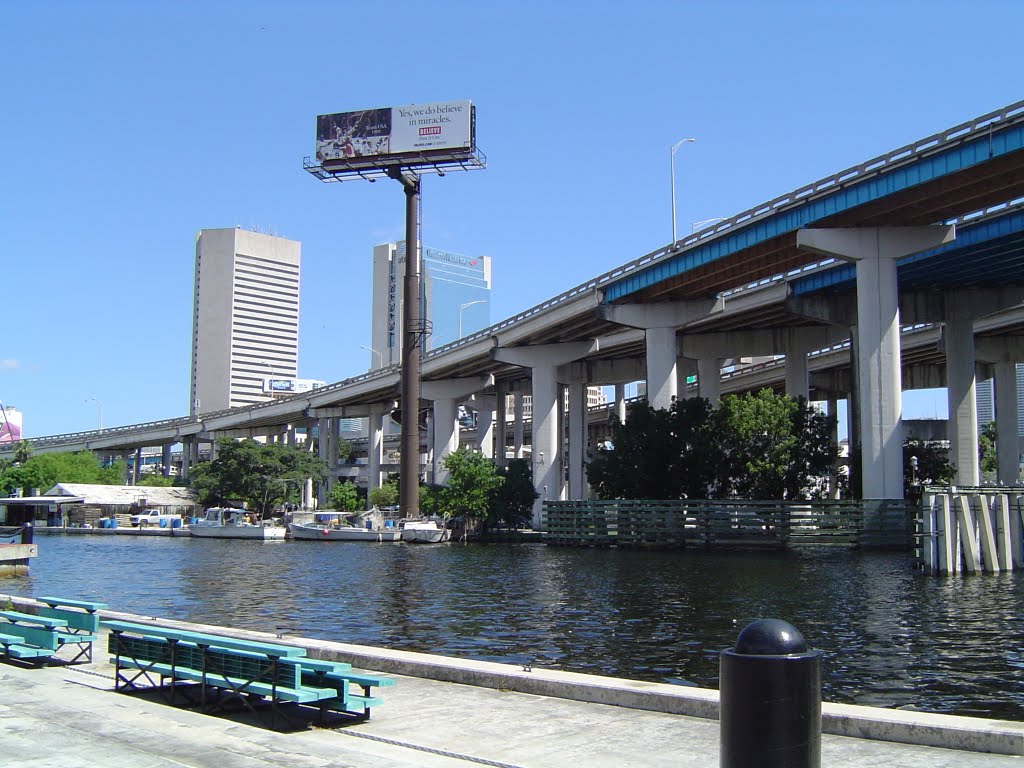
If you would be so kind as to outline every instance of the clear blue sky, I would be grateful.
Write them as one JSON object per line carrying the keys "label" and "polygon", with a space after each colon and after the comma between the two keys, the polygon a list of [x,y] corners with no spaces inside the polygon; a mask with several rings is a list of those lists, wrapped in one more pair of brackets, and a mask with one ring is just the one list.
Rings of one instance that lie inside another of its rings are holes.
{"label": "clear blue sky", "polygon": [[[492,319],[496,321],[665,244],[671,237],[669,147],[681,137],[697,137],[677,154],[677,221],[682,233],[696,220],[728,216],[806,183],[1023,97],[1024,4],[1015,0],[962,2],[543,2],[196,2],[35,2],[8,0],[0,9],[2,257],[6,301],[0,343],[0,402],[23,411],[26,437],[96,428],[100,400],[106,427],[187,414],[195,235],[201,228],[255,227],[303,242],[300,376],[336,381],[368,368],[372,246],[403,236],[404,196],[395,182],[322,184],[302,170],[303,156],[312,154],[317,113],[468,98],[477,106],[479,145],[489,158],[487,170],[424,180],[423,242],[461,254],[493,256]],[[945,404],[931,399],[919,415],[945,415]]]}

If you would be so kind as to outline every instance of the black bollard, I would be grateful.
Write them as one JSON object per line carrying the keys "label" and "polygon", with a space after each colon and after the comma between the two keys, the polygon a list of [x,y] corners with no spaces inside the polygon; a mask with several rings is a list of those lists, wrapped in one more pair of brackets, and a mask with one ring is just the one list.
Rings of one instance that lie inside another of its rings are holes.
{"label": "black bollard", "polygon": [[821,697],[820,674],[822,650],[809,650],[802,634],[788,622],[776,619],[761,619],[751,623],[740,632],[735,648],[722,650],[720,664],[720,768],[820,768],[821,740]]}
{"label": "black bollard", "polygon": [[21,538],[22,544],[32,544],[34,540],[34,532],[32,522],[28,521],[22,526]]}

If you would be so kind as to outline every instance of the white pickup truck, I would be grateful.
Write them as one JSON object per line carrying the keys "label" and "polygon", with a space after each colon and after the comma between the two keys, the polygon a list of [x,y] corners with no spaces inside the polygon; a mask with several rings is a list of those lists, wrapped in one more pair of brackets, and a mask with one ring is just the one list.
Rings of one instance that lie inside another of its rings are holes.
{"label": "white pickup truck", "polygon": [[164,526],[170,526],[172,520],[181,520],[180,516],[176,514],[171,514],[163,513],[156,509],[146,509],[130,517],[130,523],[132,527],[160,526],[162,520]]}

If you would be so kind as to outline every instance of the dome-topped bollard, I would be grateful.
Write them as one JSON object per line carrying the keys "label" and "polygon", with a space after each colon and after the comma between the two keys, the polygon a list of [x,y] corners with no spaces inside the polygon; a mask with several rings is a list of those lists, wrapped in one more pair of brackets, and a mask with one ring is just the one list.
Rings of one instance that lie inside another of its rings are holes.
{"label": "dome-topped bollard", "polygon": [[821,692],[820,675],[822,650],[809,650],[802,634],[788,622],[776,619],[761,619],[751,623],[740,632],[734,648],[722,650],[720,664],[720,768],[820,768],[821,740]]}

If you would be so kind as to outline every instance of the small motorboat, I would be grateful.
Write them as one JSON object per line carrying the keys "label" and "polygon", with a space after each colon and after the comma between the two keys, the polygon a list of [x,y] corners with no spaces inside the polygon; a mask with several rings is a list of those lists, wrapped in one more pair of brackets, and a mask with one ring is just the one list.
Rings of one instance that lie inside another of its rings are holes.
{"label": "small motorboat", "polygon": [[287,529],[283,526],[267,524],[252,520],[252,514],[243,509],[213,507],[206,510],[203,516],[187,527],[193,537],[263,540],[284,540]]}
{"label": "small motorboat", "polygon": [[405,522],[401,533],[402,541],[412,543],[438,543],[449,541],[451,536],[451,529],[438,524],[435,520],[411,520]]}
{"label": "small motorboat", "polygon": [[289,530],[293,539],[300,540],[341,541],[396,542],[401,539],[402,532],[397,527],[361,527],[331,523],[293,523],[289,523]]}

